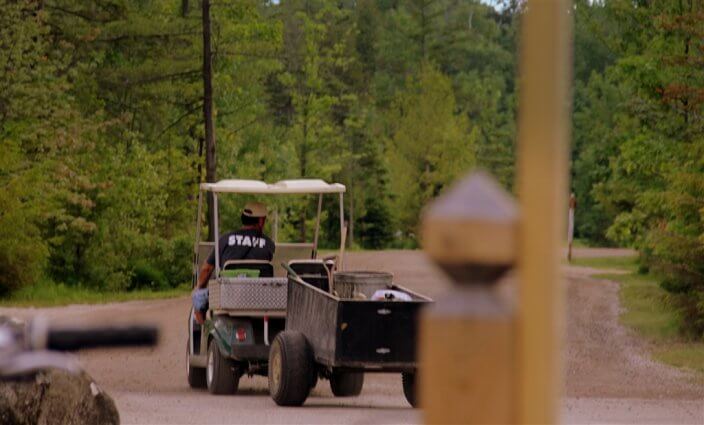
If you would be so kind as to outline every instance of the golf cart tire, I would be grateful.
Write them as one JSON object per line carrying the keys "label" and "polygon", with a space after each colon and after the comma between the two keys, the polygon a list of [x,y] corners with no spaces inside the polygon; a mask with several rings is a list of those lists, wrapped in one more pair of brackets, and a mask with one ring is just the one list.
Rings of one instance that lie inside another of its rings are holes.
{"label": "golf cart tire", "polygon": [[208,348],[208,354],[206,372],[206,379],[208,391],[213,394],[233,394],[237,391],[239,380],[239,376],[233,370],[232,361],[221,354],[214,339],[210,341]]}
{"label": "golf cart tire", "polygon": [[334,395],[338,397],[343,397],[358,396],[362,390],[364,382],[364,372],[349,372],[333,371],[330,381],[330,386]]}
{"label": "golf cart tire", "polygon": [[271,347],[269,358],[269,370],[268,374],[270,395],[277,405],[284,406],[302,406],[311,391],[312,375],[315,371],[314,361],[310,347],[305,337],[302,333],[291,331],[284,331],[277,335]]}
{"label": "golf cart tire", "polygon": [[186,360],[187,364],[187,375],[188,383],[191,388],[198,389],[203,389],[207,387],[206,376],[206,369],[198,367],[191,366],[190,360],[189,348],[187,344],[187,356]]}
{"label": "golf cart tire", "polygon": [[418,406],[418,402],[416,388],[416,372],[403,372],[402,375],[402,379],[403,389],[404,395],[409,404],[414,408]]}

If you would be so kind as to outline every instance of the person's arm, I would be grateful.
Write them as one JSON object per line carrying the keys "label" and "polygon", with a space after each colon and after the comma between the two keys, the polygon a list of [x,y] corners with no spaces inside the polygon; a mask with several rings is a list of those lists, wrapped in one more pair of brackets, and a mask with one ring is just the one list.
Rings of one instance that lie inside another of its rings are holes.
{"label": "person's arm", "polygon": [[[196,286],[193,291],[193,295],[197,293],[197,291],[201,290],[207,287],[207,283],[214,266],[207,261],[206,261],[201,268],[200,272]],[[205,323],[205,312],[200,310],[194,309],[194,317],[197,323],[201,325]]]}
{"label": "person's arm", "polygon": [[[201,289],[206,288],[209,278],[211,274],[214,269],[215,259],[215,250],[213,249],[210,254],[201,268],[197,283],[195,289]],[[220,255],[222,255],[223,251],[224,244],[226,241],[226,237],[224,236],[219,239]]]}
{"label": "person's arm", "polygon": [[213,265],[206,261],[201,268],[196,287],[196,289],[202,289],[206,287],[210,276],[214,268]]}
{"label": "person's arm", "polygon": [[267,237],[268,240],[267,241],[269,248],[270,252],[270,256],[269,261],[272,261],[275,253],[276,247],[275,242],[271,239]]}

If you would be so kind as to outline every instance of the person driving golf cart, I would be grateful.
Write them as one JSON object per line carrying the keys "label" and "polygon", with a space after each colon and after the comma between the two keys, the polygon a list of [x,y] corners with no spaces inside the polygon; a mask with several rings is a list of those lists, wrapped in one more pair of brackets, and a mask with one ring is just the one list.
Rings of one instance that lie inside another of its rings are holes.
{"label": "person driving golf cart", "polygon": [[[271,261],[275,251],[275,242],[263,233],[264,226],[266,221],[267,209],[263,203],[257,202],[248,202],[243,209],[241,216],[242,227],[238,230],[227,233],[219,238],[219,256],[222,269],[228,269],[232,264],[227,263],[235,260]],[[203,323],[204,313],[207,309],[207,284],[215,265],[215,254],[214,249],[201,268],[197,284],[193,292],[193,301],[196,319],[199,323]],[[242,269],[234,271],[250,277],[273,277],[273,269],[269,263],[259,264],[248,264]],[[257,276],[250,276],[253,272]]]}

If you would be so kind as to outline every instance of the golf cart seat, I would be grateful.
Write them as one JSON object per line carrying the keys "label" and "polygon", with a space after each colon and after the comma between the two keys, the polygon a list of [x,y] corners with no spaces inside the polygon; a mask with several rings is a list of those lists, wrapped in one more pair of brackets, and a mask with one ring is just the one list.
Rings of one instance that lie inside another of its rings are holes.
{"label": "golf cart seat", "polygon": [[320,259],[312,259],[308,260],[293,260],[288,263],[289,267],[298,274],[301,279],[310,284],[324,291],[329,292],[330,282],[335,263],[331,260],[327,261]]}
{"label": "golf cart seat", "polygon": [[257,278],[274,277],[274,269],[271,262],[263,260],[227,260],[224,265],[221,274],[224,277],[240,277]]}
{"label": "golf cart seat", "polygon": [[287,277],[287,272],[284,268],[280,266],[281,263],[288,264],[292,261],[301,260],[305,260],[314,258],[314,243],[280,243],[276,242],[276,250],[272,262],[275,266],[275,277]]}

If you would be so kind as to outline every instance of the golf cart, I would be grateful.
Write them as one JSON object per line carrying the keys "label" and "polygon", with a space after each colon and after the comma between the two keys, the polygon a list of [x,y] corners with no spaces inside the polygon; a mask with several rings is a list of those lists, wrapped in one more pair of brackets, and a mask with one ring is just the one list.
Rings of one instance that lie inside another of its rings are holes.
{"label": "golf cart", "polygon": [[[193,388],[205,388],[216,395],[236,393],[241,376],[267,375],[270,343],[285,326],[287,302],[287,268],[307,278],[312,284],[327,290],[327,285],[334,271],[342,267],[345,233],[343,206],[344,184],[329,184],[321,180],[286,180],[272,184],[250,180],[222,180],[216,183],[202,183],[199,192],[193,267],[193,286],[198,280],[201,267],[213,250],[215,265],[208,283],[208,306],[203,326],[198,323],[191,307],[188,322],[187,363],[189,385]],[[312,242],[287,243],[278,241],[279,227],[278,210],[273,210],[272,238],[276,245],[273,261],[249,260],[226,261],[223,265],[219,253],[219,197],[227,194],[272,195],[318,195],[316,223]],[[339,195],[341,241],[339,254],[325,259],[318,259],[318,243],[321,219],[322,199],[325,194]],[[212,194],[214,222],[213,241],[201,242],[201,216],[205,195]]]}

